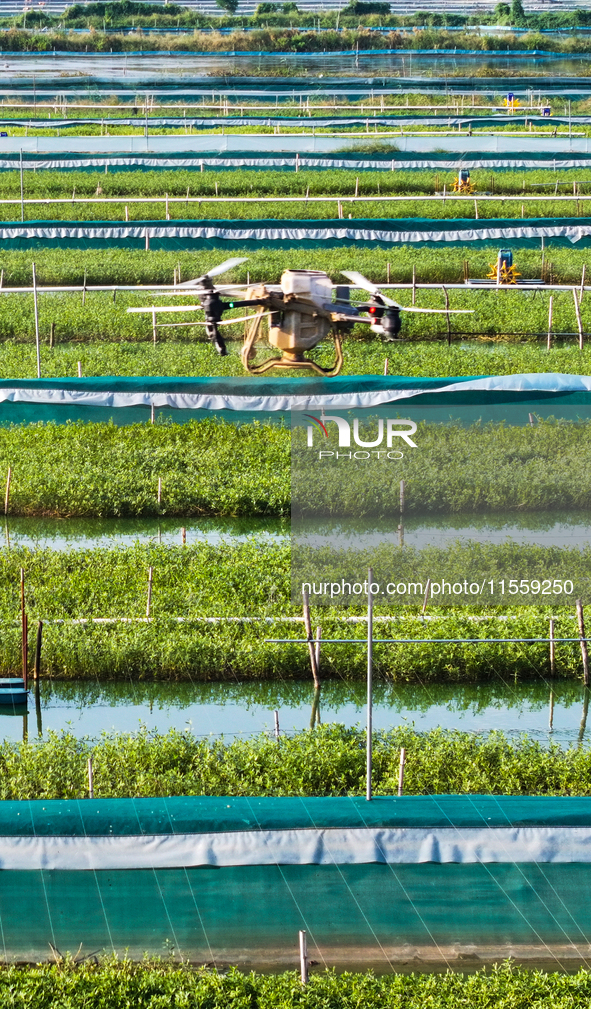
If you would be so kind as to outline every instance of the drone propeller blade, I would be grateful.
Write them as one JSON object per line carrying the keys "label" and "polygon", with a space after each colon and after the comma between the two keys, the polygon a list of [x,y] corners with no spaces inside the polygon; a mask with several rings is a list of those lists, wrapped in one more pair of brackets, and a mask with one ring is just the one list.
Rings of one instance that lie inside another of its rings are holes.
{"label": "drone propeller blade", "polygon": [[200,277],[191,280],[177,285],[180,288],[193,288],[201,286],[205,278],[213,278],[226,272],[247,261],[248,257],[235,257],[225,261],[217,266],[213,267],[205,274]]}
{"label": "drone propeller blade", "polygon": [[350,280],[354,285],[363,289],[374,295],[379,295],[387,306],[399,308],[398,304],[382,293],[378,287],[369,281],[362,275],[355,271],[341,271],[343,276]]}
{"label": "drone propeller blade", "polygon": [[436,314],[474,314],[474,310],[444,309],[427,309],[412,307],[399,306],[401,311],[408,312]]}
{"label": "drone propeller blade", "polygon": [[225,261],[221,264],[212,268],[207,272],[206,276],[212,278],[222,274],[247,261],[248,257],[235,257]]}

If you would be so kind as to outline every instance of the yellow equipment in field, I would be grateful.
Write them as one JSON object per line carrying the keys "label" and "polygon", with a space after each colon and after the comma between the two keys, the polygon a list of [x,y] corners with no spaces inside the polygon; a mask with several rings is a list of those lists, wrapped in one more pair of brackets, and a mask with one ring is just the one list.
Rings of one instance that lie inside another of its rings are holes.
{"label": "yellow equipment in field", "polygon": [[457,193],[468,194],[472,194],[476,191],[476,187],[470,182],[470,172],[465,169],[460,169],[458,172],[458,176],[454,179],[453,191]]}
{"label": "yellow equipment in field", "polygon": [[497,285],[509,285],[517,283],[517,278],[521,275],[513,264],[513,259],[511,250],[499,250],[497,262],[493,264],[489,264],[490,271],[487,275],[487,279],[494,281]]}

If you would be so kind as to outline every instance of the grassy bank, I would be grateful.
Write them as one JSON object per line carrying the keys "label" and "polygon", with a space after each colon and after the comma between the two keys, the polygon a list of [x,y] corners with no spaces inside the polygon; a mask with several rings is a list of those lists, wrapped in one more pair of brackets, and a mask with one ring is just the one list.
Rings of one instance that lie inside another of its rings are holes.
{"label": "grassy bank", "polygon": [[[464,32],[449,32],[437,27],[409,32],[373,32],[362,27],[320,32],[308,31],[303,27],[260,27],[246,33],[239,30],[224,33],[194,29],[194,33],[180,34],[105,33],[92,30],[76,34],[54,28],[43,34],[12,27],[0,37],[0,52],[45,52],[50,51],[92,53],[155,51],[219,53],[281,53],[354,51],[358,43],[360,52],[393,48],[402,52],[425,49],[437,49],[443,52],[463,49],[484,53],[497,50],[509,52],[538,50],[571,56],[583,55],[591,51],[591,41],[586,37],[551,38],[534,32],[519,36],[511,32],[495,37],[468,29]],[[529,76],[539,68],[533,64],[523,72]],[[488,75],[488,68],[484,65],[481,71]],[[540,76],[545,76],[545,70],[539,69]],[[478,76],[479,67],[473,73]]]}
{"label": "grassy bank", "polygon": [[0,998],[9,1000],[6,1004],[19,1004],[31,1009],[46,1009],[58,1003],[73,1009],[114,1009],[127,1004],[138,1009],[152,1009],[157,1005],[189,1005],[195,1009],[227,1009],[229,1005],[261,1009],[317,1009],[322,1005],[334,1009],[423,1009],[427,1005],[442,1009],[466,1005],[478,1009],[501,1004],[508,1009],[519,1009],[523,1006],[551,1006],[555,1009],[587,1009],[591,992],[591,976],[584,969],[573,975],[512,968],[508,965],[467,976],[450,972],[443,976],[422,974],[375,976],[371,973],[336,975],[330,972],[312,973],[309,984],[303,989],[296,972],[277,975],[242,974],[233,968],[227,974],[158,962],[131,963],[106,960],[96,966],[92,963],[78,967],[47,965],[34,968],[0,967]]}
{"label": "grassy bank", "polygon": [[[204,740],[173,730],[162,736],[142,731],[134,735],[105,734],[97,741],[76,738],[70,734],[50,734],[46,741],[0,744],[0,799],[83,798],[88,794],[87,759],[93,757],[95,798],[183,795],[363,795],[365,791],[365,730],[334,725],[325,725],[290,736],[258,737],[230,742]],[[565,750],[553,743],[548,749],[525,736],[513,743],[498,731],[481,737],[467,732],[436,729],[421,734],[406,726],[374,733],[373,766],[374,794],[397,795],[400,747],[406,748],[405,794],[587,795],[591,794],[591,749],[574,747]]]}

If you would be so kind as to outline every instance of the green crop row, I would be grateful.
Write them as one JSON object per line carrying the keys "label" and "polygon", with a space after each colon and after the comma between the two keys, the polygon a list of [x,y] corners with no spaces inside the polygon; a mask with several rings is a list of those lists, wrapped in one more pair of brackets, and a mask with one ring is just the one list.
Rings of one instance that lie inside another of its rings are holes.
{"label": "green crop row", "polygon": [[[189,732],[171,731],[165,735],[150,734],[145,730],[133,735],[103,734],[99,740],[77,739],[70,734],[50,733],[47,740],[21,744],[6,741],[0,744],[0,795],[2,799],[73,799],[87,796],[87,758],[93,756],[94,798],[184,795],[260,795],[285,796],[359,795],[365,793],[365,730],[334,725],[325,725],[292,735],[269,738],[266,734],[233,742],[201,740]],[[437,729],[422,733],[405,726],[374,733],[373,782],[375,795],[391,795],[397,792],[400,747],[406,748],[405,794],[587,795],[591,794],[591,749],[584,747],[561,748],[557,743],[546,747],[524,735],[517,741],[509,741],[500,731],[481,736],[466,732]]]}
{"label": "green crop row", "polygon": [[[196,544],[191,546],[137,545],[126,549],[111,548],[58,550],[11,547],[0,555],[0,670],[4,673],[21,669],[20,570],[24,570],[26,607],[31,628],[43,620],[42,676],[72,679],[153,679],[179,681],[308,679],[308,655],[301,643],[302,625],[284,618],[301,614],[301,606],[290,603],[289,545],[254,539],[242,543]],[[419,603],[403,610],[390,602],[376,602],[377,611],[389,617],[380,623],[380,637],[421,640],[397,646],[375,643],[375,677],[398,682],[444,683],[549,678],[550,662],[547,643],[494,642],[500,638],[547,638],[549,613],[554,614],[556,638],[576,637],[575,608],[537,597],[535,606],[480,610],[478,622],[463,608],[437,608],[433,599],[429,604],[430,622],[426,630]],[[346,622],[348,614],[363,615],[359,606],[342,611],[325,606],[315,609],[314,620],[323,622],[322,678],[363,679],[366,673],[363,622]],[[556,678],[581,678],[581,656],[577,640],[556,644]],[[146,621],[148,570],[152,567],[151,620]],[[588,556],[582,553],[576,568],[585,574]],[[425,638],[463,640],[459,643],[423,642]],[[357,638],[360,646],[331,640]],[[286,644],[273,644],[268,638],[288,638]],[[275,617],[272,625],[258,622],[265,616]],[[481,636],[482,644],[464,641]]]}
{"label": "green crop row", "polygon": [[[248,277],[257,282],[263,281],[278,282],[284,269],[317,269],[326,271],[334,282],[342,281],[341,271],[354,268],[376,283],[386,283],[389,269],[391,283],[411,283],[415,267],[417,283],[462,283],[465,260],[472,278],[485,277],[496,257],[500,241],[482,249],[466,246],[446,248],[419,248],[403,246],[386,249],[363,247],[342,247],[310,249],[215,249],[190,252],[185,250],[173,251],[114,249],[97,250],[56,248],[28,250],[2,250],[3,287],[32,286],[32,261],[36,264],[37,284],[59,286],[82,285],[85,275],[88,284],[173,284],[174,269],[180,267],[182,282],[197,277],[230,256],[246,256],[248,261],[223,276],[223,283],[245,283]],[[546,276],[555,283],[580,284],[583,266],[590,277],[591,250],[548,246],[544,254]],[[514,253],[514,263],[523,278],[540,278],[543,268],[541,250],[521,249]]]}
{"label": "green crop row", "polygon": [[[173,339],[201,346],[202,366],[214,373],[220,368],[227,374],[225,363],[220,366],[212,348],[207,353],[201,345],[204,339],[203,314],[200,310],[178,314],[182,300],[176,296],[173,302],[146,294],[119,292],[114,305],[112,292],[87,292],[83,302],[81,293],[45,293],[38,296],[40,338],[44,344],[50,343],[53,326],[53,341],[95,344],[109,342],[153,342],[152,312],[128,313],[127,308],[175,305],[175,314],[162,311],[157,316],[157,325],[177,324],[181,321],[196,324],[183,329],[157,329],[157,340],[164,342]],[[468,337],[514,341],[524,339],[536,340],[548,334],[549,295],[542,291],[524,291],[514,288],[498,291],[494,289],[476,291],[469,288],[448,291],[450,309],[466,310],[471,314],[450,315],[450,339],[456,341]],[[437,309],[442,314],[408,313],[403,314],[402,338],[411,341],[447,339],[445,291],[435,289],[416,292],[416,307]],[[0,342],[34,343],[35,326],[33,295],[7,294],[0,298]],[[573,336],[579,332],[572,290],[553,294],[553,333]],[[369,360],[383,362],[384,355],[392,357],[391,372],[395,370],[396,348],[386,346],[370,333],[367,325],[358,324],[346,343],[349,353],[357,340],[362,340],[365,348],[374,343],[377,349]],[[583,332],[591,332],[591,300],[587,294],[579,308]],[[226,339],[242,340],[244,333],[244,322],[225,327]],[[331,343],[326,342],[310,355],[324,361],[335,354]],[[411,291],[395,292],[402,305],[411,306]],[[353,359],[363,361],[366,351],[356,348]],[[233,316],[240,319],[243,309],[236,309]],[[195,295],[188,297],[189,304],[195,304]],[[356,249],[354,263],[360,265]],[[229,312],[225,321],[231,322],[232,316]]]}
{"label": "green crop row", "polygon": [[423,1009],[427,1006],[448,1009],[468,1005],[473,1009],[487,1009],[494,1004],[509,1009],[546,1006],[555,1009],[587,1009],[591,995],[591,975],[583,968],[573,975],[515,968],[508,964],[471,975],[450,971],[445,974],[391,974],[377,978],[373,973],[312,973],[307,986],[302,987],[297,973],[271,974],[241,973],[233,968],[226,972],[148,961],[138,964],[113,959],[79,965],[41,965],[34,968],[0,967],[0,996],[6,1004],[41,1009],[62,1005],[72,1009],[118,1009],[122,1006],[132,1006],[136,1009],[154,1009],[157,1005],[190,1006],[196,1009],[226,1009],[230,1006],[261,1009],[360,1009]]}
{"label": "green crop row", "polygon": [[[36,424],[0,428],[0,472],[12,471],[10,513],[14,515],[115,516],[286,515],[290,505],[290,431],[280,424],[237,424],[206,420],[178,425],[171,423],[138,424],[122,427],[101,423]],[[406,480],[406,508],[414,514],[500,512],[535,512],[553,508],[588,509],[591,504],[591,453],[588,421],[569,424],[536,418],[535,426],[432,424],[418,427],[422,453],[409,452],[397,467],[398,477]],[[366,486],[340,487],[337,470],[327,464],[326,487],[335,483],[335,507],[338,514],[390,514],[391,478],[378,460],[371,462],[372,481]],[[300,471],[296,466],[292,475],[300,511],[314,511],[324,503],[325,490],[307,484],[307,470]],[[155,499],[159,478],[162,482],[161,503]],[[469,468],[470,480],[461,479]]]}
{"label": "green crop row", "polygon": [[[387,346],[375,339],[367,340],[355,339],[345,340],[343,375],[382,375],[387,357],[389,374],[423,377],[518,374],[536,372],[572,374],[591,374],[591,344],[586,343],[582,352],[574,335],[568,343],[560,341],[548,352],[545,345],[504,340],[465,343],[456,336],[451,346],[445,341],[399,343]],[[45,342],[41,348],[41,372],[43,377],[73,378],[78,376],[78,363],[83,377],[108,375],[127,376],[245,376],[240,356],[241,343],[236,339],[228,344],[228,355],[221,359],[207,341],[197,343],[191,335],[186,342],[160,342],[154,347],[151,342],[59,343],[51,350]],[[0,355],[0,379],[35,378],[37,373],[33,329],[19,334],[19,342],[8,340],[2,344]],[[314,353],[314,358],[326,367],[335,352],[329,342]],[[56,340],[64,332],[57,323],[55,331]]]}
{"label": "green crop row", "polygon": [[[586,217],[591,211],[591,198],[551,200],[529,199],[523,202],[517,200],[475,199],[462,197],[454,199],[404,200],[383,201],[378,199],[370,201],[342,198],[342,217],[355,220],[372,219],[384,221],[395,219],[439,220],[541,218]],[[324,202],[308,201],[304,192],[296,201],[282,202],[269,201],[262,203],[259,197],[251,197],[251,202],[233,202],[206,200],[202,202],[170,201],[131,203],[127,206],[128,220],[133,221],[158,221],[167,219],[180,221],[285,220],[304,222],[312,220],[336,220],[339,216],[337,198]],[[79,202],[32,204],[26,205],[24,218],[27,222],[48,221],[123,221],[126,213],[123,203],[110,203],[100,197],[95,197],[96,202]],[[0,221],[20,221],[20,204],[0,204]]]}
{"label": "green crop row", "polygon": [[[356,192],[361,196],[431,194],[443,191],[443,185],[450,194],[458,171],[443,168],[438,170],[389,170],[389,162],[385,162],[384,170],[372,172],[350,169],[283,171],[216,170],[206,166],[204,171],[186,169],[153,171],[68,172],[27,170],[24,175],[24,198],[70,198],[73,193],[78,196],[136,196],[140,197],[163,196],[167,193],[172,197],[201,196],[304,196],[308,190],[310,196],[354,196]],[[501,172],[478,169],[471,171],[471,181],[478,192],[503,195],[536,194],[551,195],[558,184],[557,193],[565,195],[573,194],[573,182],[587,195],[591,192],[591,175],[589,168],[554,171],[543,169]],[[20,175],[18,171],[6,170],[0,174],[0,198],[20,199]]]}

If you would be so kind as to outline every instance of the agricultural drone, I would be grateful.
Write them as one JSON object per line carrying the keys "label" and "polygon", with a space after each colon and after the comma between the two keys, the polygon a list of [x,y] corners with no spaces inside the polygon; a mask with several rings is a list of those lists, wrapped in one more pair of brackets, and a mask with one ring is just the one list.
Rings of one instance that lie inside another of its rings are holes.
{"label": "agricultural drone", "polygon": [[[425,309],[400,305],[381,292],[380,288],[355,271],[342,271],[350,284],[334,285],[323,271],[286,269],[282,274],[280,284],[261,283],[249,286],[239,284],[215,286],[212,279],[245,262],[246,258],[233,258],[209,270],[205,275],[177,286],[173,292],[161,292],[166,295],[185,295],[194,291],[200,303],[192,305],[131,308],[127,312],[151,313],[154,320],[156,312],[204,312],[205,320],[192,324],[205,325],[206,334],[219,354],[225,356],[227,351],[220,327],[245,322],[244,341],[241,356],[244,367],[249,374],[258,375],[276,368],[283,370],[303,369],[328,377],[338,375],[343,363],[342,340],[356,324],[368,325],[373,333],[381,335],[386,342],[394,341],[401,330],[401,312],[436,314],[469,313],[473,310]],[[335,358],[331,367],[324,368],[304,355],[330,336],[334,340]],[[281,352],[257,363],[257,342],[264,337],[270,347]],[[352,287],[361,289],[372,295],[367,303],[352,305],[350,297]],[[223,319],[225,313],[238,308],[253,309],[253,313],[237,318]],[[266,335],[262,330],[266,319]]]}

